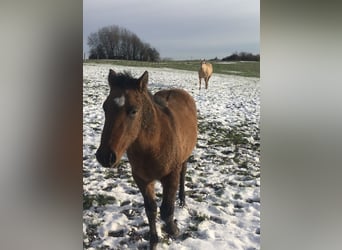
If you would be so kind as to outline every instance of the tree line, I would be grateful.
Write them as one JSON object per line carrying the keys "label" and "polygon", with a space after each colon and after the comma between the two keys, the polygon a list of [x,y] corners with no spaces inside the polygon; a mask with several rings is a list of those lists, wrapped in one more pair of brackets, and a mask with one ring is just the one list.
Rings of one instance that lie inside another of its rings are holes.
{"label": "tree line", "polygon": [[236,52],[228,56],[223,58],[222,61],[260,61],[260,56],[259,54],[255,55],[251,54],[253,53],[243,52],[239,52],[241,53]]}
{"label": "tree line", "polygon": [[122,59],[127,60],[150,61],[160,61],[160,55],[158,51],[149,44],[142,41],[137,35],[130,31],[124,28],[120,27],[116,25],[100,28],[97,32],[91,33],[88,37],[88,45],[90,49],[89,54],[89,59]]}

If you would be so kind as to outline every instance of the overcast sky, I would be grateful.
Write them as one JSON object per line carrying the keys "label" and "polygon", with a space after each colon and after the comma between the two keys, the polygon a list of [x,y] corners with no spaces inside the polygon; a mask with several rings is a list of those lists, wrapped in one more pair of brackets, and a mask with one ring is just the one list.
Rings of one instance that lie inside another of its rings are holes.
{"label": "overcast sky", "polygon": [[142,41],[148,43],[159,51],[161,58],[186,59],[197,59],[204,58],[209,59],[217,57],[220,59],[237,51],[241,51],[250,52],[254,54],[259,54],[260,40],[260,2],[256,0],[168,0],[161,1],[154,0],[83,0],[83,51],[88,54],[87,38],[91,32],[96,32],[101,28],[106,26],[115,25],[125,28],[136,34]]}

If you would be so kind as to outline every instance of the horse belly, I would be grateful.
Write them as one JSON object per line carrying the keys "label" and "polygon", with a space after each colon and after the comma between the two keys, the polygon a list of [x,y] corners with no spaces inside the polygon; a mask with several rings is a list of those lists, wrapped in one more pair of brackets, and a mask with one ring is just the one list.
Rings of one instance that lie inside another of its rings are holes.
{"label": "horse belly", "polygon": [[178,151],[179,161],[182,163],[186,161],[191,154],[196,144],[197,140],[197,114],[196,105],[193,99],[189,94],[182,91],[180,96],[172,102],[169,106],[173,111],[175,125],[178,141]]}
{"label": "horse belly", "polygon": [[128,157],[132,169],[132,173],[147,182],[158,180],[167,175],[173,170],[172,165],[169,161],[163,160],[144,157],[139,159],[134,157]]}
{"label": "horse belly", "polygon": [[182,141],[181,144],[182,145],[181,150],[181,162],[185,162],[190,156],[192,153],[192,152],[196,145],[197,139],[197,128],[196,126],[192,126],[187,130],[186,130],[184,134],[180,137]]}

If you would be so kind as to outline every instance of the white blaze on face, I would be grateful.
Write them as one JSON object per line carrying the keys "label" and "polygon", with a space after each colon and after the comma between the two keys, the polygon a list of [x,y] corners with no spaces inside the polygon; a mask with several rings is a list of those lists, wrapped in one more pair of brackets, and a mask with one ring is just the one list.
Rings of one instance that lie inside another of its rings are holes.
{"label": "white blaze on face", "polygon": [[119,107],[120,107],[124,106],[125,102],[125,98],[123,94],[122,96],[114,98],[113,100],[115,104]]}

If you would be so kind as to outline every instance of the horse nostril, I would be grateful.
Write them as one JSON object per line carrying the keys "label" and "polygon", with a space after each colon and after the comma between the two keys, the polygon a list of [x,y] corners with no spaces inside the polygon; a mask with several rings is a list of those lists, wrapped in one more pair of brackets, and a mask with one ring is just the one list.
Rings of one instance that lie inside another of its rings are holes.
{"label": "horse nostril", "polygon": [[104,167],[108,167],[106,168],[113,166],[113,165],[116,161],[116,154],[109,151],[105,151],[98,149],[95,154],[97,161]]}
{"label": "horse nostril", "polygon": [[110,165],[113,165],[116,161],[116,157],[115,153],[113,153],[111,152],[109,156],[109,161]]}

